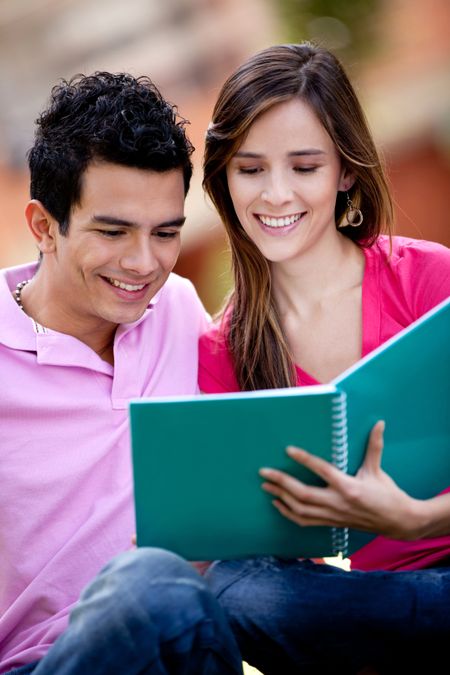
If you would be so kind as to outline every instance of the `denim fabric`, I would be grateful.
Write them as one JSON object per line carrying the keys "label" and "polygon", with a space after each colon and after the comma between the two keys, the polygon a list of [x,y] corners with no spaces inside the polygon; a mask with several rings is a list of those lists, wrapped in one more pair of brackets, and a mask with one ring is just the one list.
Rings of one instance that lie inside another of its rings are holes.
{"label": "denim fabric", "polygon": [[[229,675],[242,674],[242,662],[236,643],[219,604],[209,591],[200,575],[187,563],[173,554],[156,549],[141,549],[121,555],[108,564],[84,592],[70,617],[69,626],[34,669],[33,675],[182,675]],[[18,669],[20,674],[32,671]]]}
{"label": "denim fabric", "polygon": [[371,665],[379,673],[417,673],[438,672],[439,657],[445,663],[450,637],[450,567],[410,572],[347,572],[336,567],[304,561],[258,558],[244,561],[222,561],[214,563],[206,574],[208,584],[225,610],[241,651],[242,658],[266,675],[292,675],[314,673],[352,675]]}
{"label": "denim fabric", "polygon": [[27,664],[27,665],[16,668],[8,672],[6,675],[28,675],[33,672],[36,667],[38,662],[33,662],[35,663]]}

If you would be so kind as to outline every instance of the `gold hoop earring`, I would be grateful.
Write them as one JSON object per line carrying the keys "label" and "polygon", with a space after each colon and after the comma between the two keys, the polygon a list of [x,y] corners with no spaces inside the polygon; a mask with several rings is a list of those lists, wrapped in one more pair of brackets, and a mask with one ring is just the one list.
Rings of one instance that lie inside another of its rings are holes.
{"label": "gold hoop earring", "polygon": [[345,218],[346,222],[342,222],[338,227],[345,227],[349,226],[353,227],[357,227],[361,225],[363,221],[363,216],[362,211],[354,206],[347,191],[346,195],[347,197],[347,209],[345,214]]}

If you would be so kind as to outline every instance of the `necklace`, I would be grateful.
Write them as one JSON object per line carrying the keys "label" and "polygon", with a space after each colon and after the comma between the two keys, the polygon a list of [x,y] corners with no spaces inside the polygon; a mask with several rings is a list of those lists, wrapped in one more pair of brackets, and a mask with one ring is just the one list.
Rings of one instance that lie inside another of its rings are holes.
{"label": "necklace", "polygon": [[22,311],[25,311],[22,302],[21,297],[23,288],[28,284],[30,280],[25,280],[18,283],[14,292],[13,293],[14,298],[17,304]]}

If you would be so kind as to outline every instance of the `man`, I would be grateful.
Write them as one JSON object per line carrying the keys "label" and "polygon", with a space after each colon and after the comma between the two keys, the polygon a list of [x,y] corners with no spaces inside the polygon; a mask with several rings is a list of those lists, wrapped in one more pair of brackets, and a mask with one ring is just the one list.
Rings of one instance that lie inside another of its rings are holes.
{"label": "man", "polygon": [[34,147],[30,150],[31,199],[26,209],[27,221],[40,253],[38,263],[2,271],[0,279],[0,369],[3,376],[0,397],[0,673],[71,674],[130,673],[234,673],[242,670],[234,640],[215,601],[191,566],[168,553],[147,549],[118,554],[131,548],[134,521],[127,407],[130,398],[197,392],[197,340],[206,323],[206,314],[190,282],[171,274],[180,250],[180,233],[184,220],[184,198],[190,184],[192,148],[184,133],[184,123],[148,79],[99,72],[89,77],[79,76],[54,88],[49,107],[39,118]]}

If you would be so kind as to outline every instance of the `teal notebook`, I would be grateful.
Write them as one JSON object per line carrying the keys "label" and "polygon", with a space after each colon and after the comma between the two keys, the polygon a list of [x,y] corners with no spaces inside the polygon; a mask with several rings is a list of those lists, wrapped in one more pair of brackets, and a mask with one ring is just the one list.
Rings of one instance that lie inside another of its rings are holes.
{"label": "teal notebook", "polygon": [[348,529],[321,527],[300,527],[283,518],[271,504],[271,497],[262,490],[258,469],[262,466],[272,466],[288,471],[308,483],[320,485],[320,479],[290,459],[285,452],[286,445],[298,445],[331,461],[343,470],[354,474],[361,463],[370,429],[379,418],[386,421],[383,466],[404,489],[417,498],[428,498],[450,485],[450,298],[428,313],[327,385],[231,394],[135,400],[130,403],[130,415],[138,544],[167,548],[191,560],[225,559],[258,555],[274,555],[282,557],[317,557],[351,553],[374,536]]}
{"label": "teal notebook", "polygon": [[[390,339],[335,379],[333,383],[347,394],[348,456],[348,472],[354,475],[363,460],[368,434],[378,418],[386,420],[385,443],[381,466],[406,492],[419,499],[430,498],[450,485],[450,297],[401,332]],[[354,552],[372,537],[360,532],[350,531],[349,550]]]}

